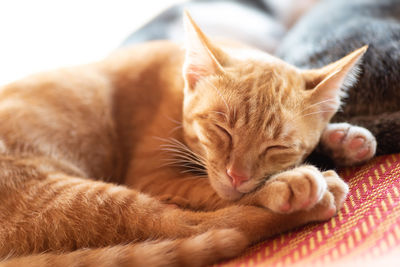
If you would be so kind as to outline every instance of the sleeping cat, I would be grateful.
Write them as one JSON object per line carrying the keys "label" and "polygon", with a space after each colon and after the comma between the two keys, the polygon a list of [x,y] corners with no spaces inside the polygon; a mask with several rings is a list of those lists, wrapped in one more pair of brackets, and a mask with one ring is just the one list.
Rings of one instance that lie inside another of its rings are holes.
{"label": "sleeping cat", "polygon": [[[342,123],[330,125],[343,133],[329,146],[325,146],[324,150],[334,149],[335,144],[346,142],[346,136],[357,135],[361,131],[350,124],[358,125],[369,129],[377,140],[377,155],[400,152],[400,96],[399,92],[400,76],[400,2],[396,0],[324,0],[309,13],[288,33],[278,51],[277,55],[286,61],[302,68],[318,68],[343,56],[364,44],[369,44],[369,48],[363,58],[363,63],[360,67],[360,79],[349,91],[343,109],[333,117],[333,121]],[[343,154],[348,154],[348,150],[336,150],[336,161],[342,161]],[[323,141],[328,137],[323,134]]]}
{"label": "sleeping cat", "polygon": [[[290,0],[265,0],[243,1],[239,0],[223,1],[195,0],[176,5],[166,10],[127,38],[124,45],[158,39],[183,40],[183,28],[181,24],[182,11],[187,7],[200,21],[200,25],[204,27],[215,36],[242,41],[264,51],[272,53],[280,44],[285,35],[286,30],[299,19],[303,13],[312,8],[318,0]],[[330,124],[321,137],[321,143],[311,156],[306,159],[307,162],[312,162],[321,167],[330,168],[337,166],[350,166],[364,163],[375,155],[376,147],[376,139],[369,130],[346,123]],[[286,41],[284,48],[279,49],[280,55],[294,55],[303,49],[301,45],[292,46],[292,41]],[[310,26],[317,28],[317,34],[321,33],[320,37],[325,38],[322,31],[317,27],[313,20],[312,25],[308,25],[296,31],[295,40],[308,35],[307,31]],[[363,43],[359,42],[352,46],[352,50],[361,47]],[[296,55],[304,63],[309,58]],[[334,59],[324,61],[319,67],[334,61]],[[217,14],[225,13],[224,17],[212,15],[211,11]],[[307,44],[311,46],[318,44],[313,40]],[[328,12],[325,11],[318,16],[326,17]],[[344,51],[351,52],[347,49],[342,51],[341,57],[345,55]],[[341,121],[337,115],[334,120]],[[328,25],[335,25],[340,22],[336,22]],[[344,122],[347,118],[341,118]],[[335,56],[335,60],[340,58]],[[298,64],[295,60],[293,63]]]}
{"label": "sleeping cat", "polygon": [[[349,77],[367,48],[361,48],[332,64],[314,71],[303,71],[265,53],[236,43],[219,45],[208,39],[186,14],[186,49],[167,41],[152,42],[124,49],[97,63],[38,74],[0,88],[0,222],[0,255],[7,258],[0,266],[67,266],[82,264],[88,266],[201,266],[239,254],[247,245],[312,221],[328,220],[341,206],[348,191],[347,186],[334,171],[322,172],[310,165],[301,165],[302,160],[316,147],[322,132],[339,106],[342,85]],[[188,208],[184,210],[168,205],[164,202]]]}

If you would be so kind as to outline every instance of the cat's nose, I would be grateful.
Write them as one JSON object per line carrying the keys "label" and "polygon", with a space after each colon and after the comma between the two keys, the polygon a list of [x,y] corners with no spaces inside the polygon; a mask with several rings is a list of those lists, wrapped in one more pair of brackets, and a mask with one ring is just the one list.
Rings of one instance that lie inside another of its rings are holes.
{"label": "cat's nose", "polygon": [[238,170],[233,170],[232,168],[228,168],[227,171],[227,175],[231,178],[231,182],[232,184],[235,188],[239,186],[245,182],[249,180],[249,175],[247,175],[243,173],[236,171]]}

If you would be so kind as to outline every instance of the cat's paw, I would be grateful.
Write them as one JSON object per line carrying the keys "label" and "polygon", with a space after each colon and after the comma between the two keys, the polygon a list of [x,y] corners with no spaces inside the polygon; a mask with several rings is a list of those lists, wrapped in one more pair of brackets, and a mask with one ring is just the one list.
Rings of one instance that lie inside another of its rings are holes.
{"label": "cat's paw", "polygon": [[349,187],[348,186],[339,176],[335,171],[330,170],[322,173],[324,177],[326,180],[328,187],[328,191],[333,195],[335,203],[336,208],[339,209],[341,208],[344,202],[349,191]]}
{"label": "cat's paw", "polygon": [[372,158],[375,155],[377,143],[375,138],[370,131],[362,127],[355,126],[347,123],[332,123],[327,126],[322,134],[320,143],[324,151],[326,151],[338,166],[350,166],[360,164],[365,162]]}
{"label": "cat's paw", "polygon": [[316,168],[312,166],[305,165],[291,170],[280,173],[274,176],[265,184],[263,189],[259,193],[259,200],[261,205],[275,212],[282,213],[289,213],[301,210],[308,210],[315,206],[315,204],[320,201],[327,190],[327,182],[322,173]]}
{"label": "cat's paw", "polygon": [[307,221],[324,221],[329,219],[335,215],[343,205],[344,202],[349,191],[348,185],[340,178],[336,172],[332,171],[327,171],[322,173],[327,182],[328,188],[321,200],[310,210],[301,215],[306,217],[304,219]]}

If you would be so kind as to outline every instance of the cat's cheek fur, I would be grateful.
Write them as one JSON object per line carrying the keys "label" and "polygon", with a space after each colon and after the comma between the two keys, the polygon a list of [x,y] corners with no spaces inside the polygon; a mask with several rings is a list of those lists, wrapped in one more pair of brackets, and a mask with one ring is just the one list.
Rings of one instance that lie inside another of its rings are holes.
{"label": "cat's cheek fur", "polygon": [[202,134],[202,130],[200,125],[195,121],[187,122],[189,121],[184,121],[183,126],[184,131],[183,132],[185,142],[190,148],[190,149],[198,154],[203,157],[206,158],[208,157],[208,150],[209,142],[207,142],[207,138]]}
{"label": "cat's cheek fur", "polygon": [[202,128],[196,121],[191,124],[186,124],[185,131],[185,139],[192,141],[187,143],[189,143],[191,148],[205,158],[207,162],[208,167],[206,166],[209,181],[212,187],[219,196],[223,199],[232,200],[236,200],[240,198],[243,194],[234,189],[230,183],[229,178],[225,174],[225,172],[221,171],[221,173],[216,173],[218,170],[225,170],[225,167],[222,152],[218,155],[214,155],[216,150],[208,146],[212,146],[212,142],[210,142],[206,136],[202,134]]}

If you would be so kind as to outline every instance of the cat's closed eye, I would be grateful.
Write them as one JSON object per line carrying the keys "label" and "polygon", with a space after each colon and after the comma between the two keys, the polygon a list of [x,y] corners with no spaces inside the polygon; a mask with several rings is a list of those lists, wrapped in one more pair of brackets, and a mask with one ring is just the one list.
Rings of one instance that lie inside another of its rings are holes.
{"label": "cat's closed eye", "polygon": [[232,136],[229,132],[228,130],[227,130],[223,127],[217,124],[214,124],[215,127],[225,135],[229,138],[230,141],[232,141]]}
{"label": "cat's closed eye", "polygon": [[271,145],[273,146],[268,146],[263,150],[264,151],[260,154],[265,155],[269,152],[273,151],[286,150],[291,148],[289,146],[279,145]]}

